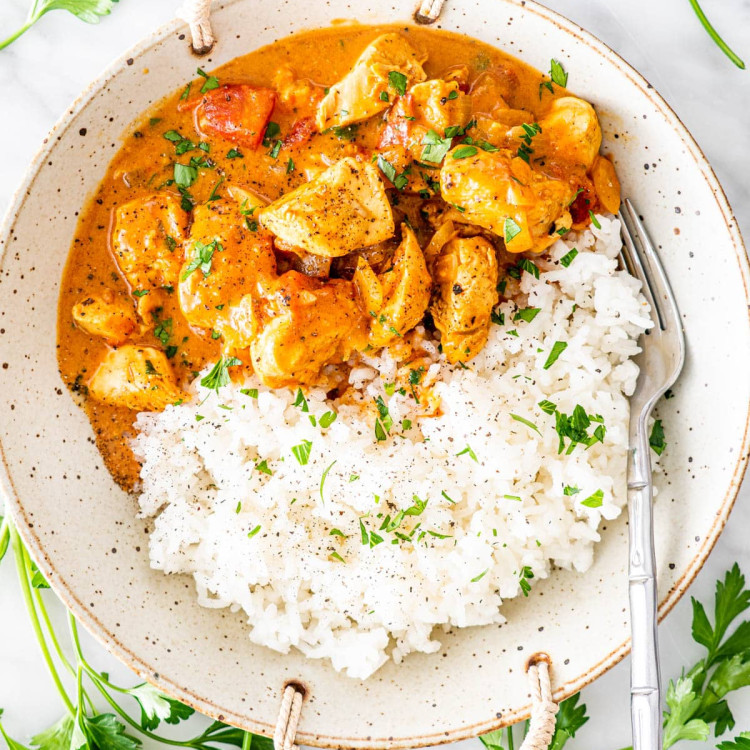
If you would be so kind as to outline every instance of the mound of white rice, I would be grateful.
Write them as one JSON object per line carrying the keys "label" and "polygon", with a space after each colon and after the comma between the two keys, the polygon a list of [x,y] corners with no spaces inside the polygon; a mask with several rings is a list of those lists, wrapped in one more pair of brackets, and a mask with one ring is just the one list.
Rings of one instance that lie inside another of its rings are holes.
{"label": "mound of white rice", "polygon": [[[331,403],[319,389],[305,392],[307,408],[290,390],[271,391],[252,380],[222,388],[218,396],[195,385],[196,399],[158,414],[139,414],[134,449],[142,462],[141,514],[155,517],[150,549],[152,566],[168,573],[192,573],[201,605],[245,610],[252,641],[286,653],[292,645],[310,657],[330,659],[336,669],[366,679],[390,657],[399,662],[410,651],[436,652],[435,625],[469,626],[503,622],[501,601],[528,592],[528,584],[547,575],[551,564],[583,571],[590,566],[601,520],[617,517],[626,499],[625,478],[629,408],[627,398],[635,387],[638,370],[630,358],[639,351],[635,340],[651,322],[638,282],[616,267],[620,243],[618,221],[600,217],[601,226],[557,244],[538,262],[540,277],[522,273],[523,307],[541,308],[532,321],[517,317],[518,305],[506,301],[498,310],[505,322],[493,325],[487,347],[465,368],[446,365],[434,344],[427,344],[433,362],[422,375],[422,384],[433,383],[441,416],[418,419],[409,387],[394,391],[397,364],[386,353],[364,361],[351,372],[350,381],[363,395]],[[559,415],[571,416],[577,404],[593,417],[587,435],[603,424],[603,441],[560,448]],[[386,440],[376,440],[374,401],[381,396],[394,423]],[[544,369],[556,341],[567,344],[555,362]],[[579,252],[567,268],[558,261],[573,247]],[[320,424],[327,411],[338,415],[326,428]]]}

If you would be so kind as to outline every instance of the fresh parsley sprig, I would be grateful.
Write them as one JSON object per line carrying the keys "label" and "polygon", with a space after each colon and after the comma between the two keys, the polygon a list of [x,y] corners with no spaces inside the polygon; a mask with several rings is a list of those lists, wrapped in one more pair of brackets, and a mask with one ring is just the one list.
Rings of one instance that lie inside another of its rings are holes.
{"label": "fresh parsley sprig", "polygon": [[101,17],[109,14],[119,0],[34,0],[25,23],[19,29],[4,40],[0,42],[0,50],[4,49],[21,36],[37,22],[46,13],[53,10],[66,10],[84,22],[91,24],[97,24]]}

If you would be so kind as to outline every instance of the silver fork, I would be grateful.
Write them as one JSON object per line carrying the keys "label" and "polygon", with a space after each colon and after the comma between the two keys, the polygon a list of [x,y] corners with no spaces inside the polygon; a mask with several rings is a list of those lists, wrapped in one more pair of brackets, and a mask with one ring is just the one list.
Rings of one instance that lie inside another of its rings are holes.
{"label": "silver fork", "polygon": [[636,360],[641,368],[635,391],[630,401],[629,455],[628,462],[629,550],[629,593],[631,617],[631,713],[633,750],[662,750],[662,724],[660,674],[657,632],[657,591],[653,534],[652,479],[649,449],[648,419],[656,402],[676,380],[683,366],[685,355],[684,333],[675,299],[655,248],[630,200],[626,200],[619,215],[624,243],[621,258],[630,273],[642,282],[644,295],[650,305],[654,326],[641,337],[642,352]]}

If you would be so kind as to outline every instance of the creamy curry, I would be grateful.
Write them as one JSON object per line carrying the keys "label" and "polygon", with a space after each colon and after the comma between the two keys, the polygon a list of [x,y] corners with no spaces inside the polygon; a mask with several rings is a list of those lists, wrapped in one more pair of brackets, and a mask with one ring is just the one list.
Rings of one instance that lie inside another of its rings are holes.
{"label": "creamy curry", "polygon": [[346,381],[346,362],[358,353],[389,346],[402,361],[417,356],[412,330],[419,324],[436,333],[447,361],[464,367],[486,343],[494,305],[518,288],[507,269],[517,267],[518,253],[540,253],[566,232],[586,226],[596,211],[617,211],[620,189],[611,161],[600,155],[601,129],[593,107],[565,90],[567,74],[553,61],[550,78],[487,45],[462,36],[422,28],[341,26],[292,36],[196,78],[150,112],[126,139],[81,217],[64,275],[59,308],[59,365],[64,380],[82,399],[107,465],[120,485],[133,487],[139,470],[126,442],[137,411],[161,409],[190,397],[183,389],[207,363],[216,362],[209,381],[217,387],[246,368],[271,387],[323,384],[333,392]]}

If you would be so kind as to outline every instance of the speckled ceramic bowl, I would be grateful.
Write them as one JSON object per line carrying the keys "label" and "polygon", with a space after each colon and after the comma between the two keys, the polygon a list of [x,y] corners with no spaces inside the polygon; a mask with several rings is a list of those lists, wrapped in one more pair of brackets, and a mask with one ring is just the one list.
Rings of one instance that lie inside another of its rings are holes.
{"label": "speckled ceramic bowl", "polygon": [[[198,608],[188,577],[167,577],[148,568],[146,522],[135,520],[136,503],[113,484],[93,443],[90,425],[59,379],[55,356],[56,306],[60,276],[82,202],[94,190],[127,127],[140,112],[193,76],[196,65],[182,26],[175,21],[120,59],[81,96],[50,134],[14,200],[0,237],[4,248],[0,288],[2,486],[26,543],[53,587],[83,623],[119,658],[166,692],[212,716],[266,735],[272,730],[284,681],[297,678],[309,688],[298,735],[300,742],[327,747],[412,747],[465,738],[523,718],[530,706],[523,662],[536,650],[551,654],[557,698],[568,695],[603,673],[628,651],[626,519],[608,524],[593,567],[584,575],[559,572],[535,586],[531,598],[507,604],[508,625],[469,629],[442,636],[443,648],[435,655],[411,655],[401,667],[390,663],[364,684],[336,674],[327,663],[306,660],[296,651],[284,656],[250,643],[240,615]],[[683,314],[689,343],[687,365],[673,397],[660,407],[669,445],[657,483],[656,523],[661,615],[675,604],[702,565],[726,521],[745,468],[750,387],[750,324],[748,318],[748,265],[736,223],[715,176],[686,129],[649,85],[613,52],[573,24],[533,3],[510,0],[448,1],[439,25],[495,44],[545,71],[552,55],[565,63],[573,90],[596,104],[603,122],[606,150],[613,155],[627,195],[634,198],[659,246]],[[219,43],[202,65],[209,68],[290,33],[347,17],[366,22],[409,22],[416,0],[394,0],[368,12],[364,3],[235,0],[217,5],[213,19]]]}

